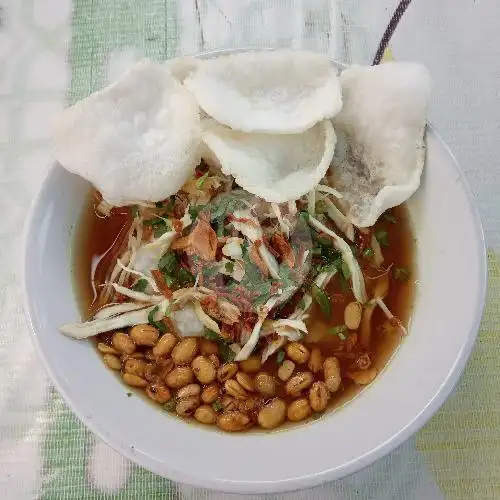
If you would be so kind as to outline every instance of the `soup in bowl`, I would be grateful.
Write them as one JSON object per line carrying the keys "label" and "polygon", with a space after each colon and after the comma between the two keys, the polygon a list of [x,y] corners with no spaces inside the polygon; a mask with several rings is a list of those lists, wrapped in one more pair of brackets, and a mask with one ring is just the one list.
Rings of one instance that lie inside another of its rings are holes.
{"label": "soup in bowl", "polygon": [[[383,69],[401,77],[395,89],[370,69],[356,69],[339,80],[322,61],[301,61],[318,76],[313,93],[299,93],[313,116],[293,116],[302,99],[267,117],[258,100],[267,94],[261,87],[243,126],[235,115],[215,107],[209,91],[229,63],[239,65],[238,58],[204,68],[195,63],[171,64],[169,71],[179,81],[172,88],[193,94],[203,113],[199,133],[195,120],[191,135],[202,134],[197,157],[178,154],[173,162],[194,165],[183,179],[167,174],[175,186],[163,187],[149,199],[132,193],[158,189],[149,181],[123,186],[108,172],[92,172],[90,160],[75,163],[64,147],[60,156],[66,167],[88,176],[94,186],[56,165],[47,178],[28,226],[25,271],[27,306],[37,346],[58,389],[87,425],[126,456],[151,470],[179,481],[230,491],[245,492],[281,491],[306,487],[359,470],[415,432],[441,404],[459,376],[473,344],[481,314],[485,280],[484,246],[477,212],[452,156],[431,128],[426,133],[427,166],[419,189],[424,156],[425,99],[419,94],[427,76],[414,66]],[[380,127],[380,121],[366,121],[357,114],[365,83],[383,94],[388,90],[402,109],[415,92],[423,105],[421,110],[384,116],[387,129],[397,128],[400,144],[409,148],[403,155],[361,143],[371,136],[360,132]],[[91,154],[102,153],[88,129],[88,106],[121,108],[115,94],[123,92],[122,81],[75,108],[62,129],[77,134],[73,148],[83,136]],[[122,143],[110,158],[103,156],[101,170],[125,167],[122,180],[130,178],[134,157]],[[139,161],[145,175],[155,176],[156,166],[150,156]],[[242,107],[237,80],[228,94]],[[407,74],[423,76],[416,89],[407,83]],[[152,121],[157,131],[165,122],[157,116]],[[286,57],[298,61],[287,52],[277,60],[286,66]],[[131,132],[122,122],[119,137]],[[406,172],[392,170],[395,160]],[[146,133],[141,148],[153,141]]]}

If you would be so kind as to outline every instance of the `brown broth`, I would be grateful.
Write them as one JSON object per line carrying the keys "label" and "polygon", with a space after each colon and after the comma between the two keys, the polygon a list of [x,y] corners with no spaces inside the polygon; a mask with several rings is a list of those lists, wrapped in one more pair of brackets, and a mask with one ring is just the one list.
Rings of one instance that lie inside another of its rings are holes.
{"label": "brown broth", "polygon": [[[131,218],[127,209],[115,210],[109,218],[98,216],[94,208],[95,195],[89,199],[89,203],[81,220],[75,254],[75,267],[76,287],[83,317],[87,318],[94,313],[98,305],[96,301],[96,287],[103,282],[115,255],[111,255],[109,250],[117,239],[124,239],[131,224]],[[382,249],[384,256],[384,268],[391,264],[397,267],[404,267],[410,271],[410,279],[405,282],[397,281],[391,274],[389,292],[384,301],[393,314],[407,327],[411,316],[416,276],[414,261],[414,238],[406,205],[391,209],[391,215],[397,219],[396,225],[382,217],[376,225],[374,230],[387,230],[389,246]],[[338,336],[329,333],[332,327],[343,324],[344,308],[354,298],[350,289],[346,290],[337,274],[326,289],[330,297],[339,297],[340,301],[332,303],[331,317],[326,318],[317,304],[313,304],[307,322],[309,333],[303,342],[310,348],[318,346],[324,357],[333,356],[342,342]],[[398,332],[382,332],[380,327],[386,319],[381,310],[376,308],[372,320],[372,335],[370,348],[368,352],[373,366],[379,371],[383,369],[395,352],[402,339]],[[329,408],[335,408],[349,401],[363,389],[347,378],[343,377],[341,388],[334,396]],[[278,367],[275,354],[263,366],[263,370],[276,375]],[[353,360],[339,357],[342,374],[352,368]],[[279,384],[277,395],[283,397],[289,404],[293,399],[284,393],[284,384]],[[111,336],[107,334],[100,335],[100,341],[110,341]],[[353,350],[354,355],[367,352],[358,347]],[[307,370],[307,365],[297,367],[296,371]],[[366,280],[368,292],[370,293],[370,280]],[[314,379],[322,380],[321,372]],[[372,269],[370,275],[380,274]]]}

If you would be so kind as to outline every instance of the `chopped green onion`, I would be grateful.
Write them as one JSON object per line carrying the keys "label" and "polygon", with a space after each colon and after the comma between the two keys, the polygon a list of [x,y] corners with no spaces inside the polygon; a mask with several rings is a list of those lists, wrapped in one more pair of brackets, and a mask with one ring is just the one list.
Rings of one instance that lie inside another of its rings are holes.
{"label": "chopped green onion", "polygon": [[234,262],[230,261],[225,263],[225,270],[229,273],[233,273],[234,271]]}
{"label": "chopped green onion", "polygon": [[209,340],[216,341],[214,342],[219,342],[222,340],[219,334],[207,328],[205,328],[203,335],[203,336]]}
{"label": "chopped green onion", "polygon": [[173,195],[169,200],[166,206],[165,205],[165,210],[168,212],[172,211],[174,207],[175,203],[175,198]]}
{"label": "chopped green onion", "polygon": [[397,224],[397,220],[396,217],[389,213],[385,213],[383,216],[384,219],[389,222],[393,224]]}
{"label": "chopped green onion", "polygon": [[281,350],[277,353],[276,362],[279,366],[280,365],[282,364],[285,358],[285,352],[282,350]]}
{"label": "chopped green onion", "polygon": [[155,316],[158,311],[159,311],[159,307],[157,306],[156,306],[149,312],[148,317],[148,323],[152,324],[155,323]]}
{"label": "chopped green onion", "polygon": [[156,306],[149,312],[148,317],[148,323],[158,329],[161,333],[165,333],[166,329],[165,325],[163,321],[156,321],[155,318],[156,313],[159,311],[159,308],[160,307]]}
{"label": "chopped green onion", "polygon": [[322,200],[318,200],[315,205],[315,211],[317,214],[321,214],[325,213],[326,209],[326,203]]}
{"label": "chopped green onion", "polygon": [[313,299],[317,302],[325,316],[329,316],[331,313],[331,302],[327,294],[319,287],[314,283],[312,283],[311,290]]}
{"label": "chopped green onion", "polygon": [[148,285],[148,281],[145,279],[141,278],[136,282],[132,288],[132,290],[140,292],[144,292]]}
{"label": "chopped green onion", "polygon": [[343,276],[346,281],[350,279],[351,275],[351,272],[346,262],[344,261],[342,261],[341,267],[341,271]]}
{"label": "chopped green onion", "polygon": [[230,348],[226,341],[219,343],[219,351],[220,355],[225,363],[233,361],[236,355],[234,351]]}
{"label": "chopped green onion", "polygon": [[348,329],[346,325],[341,325],[330,328],[328,331],[329,334],[337,336],[342,340],[346,340],[346,338],[347,338],[345,334],[347,333]]}
{"label": "chopped green onion", "polygon": [[401,267],[394,267],[393,270],[393,278],[399,281],[404,282],[408,280],[410,276],[410,272],[408,269]]}
{"label": "chopped green onion", "polygon": [[213,409],[217,412],[221,412],[219,411],[223,410],[223,406],[221,402],[217,399],[212,404]]}
{"label": "chopped green onion", "polygon": [[195,281],[193,276],[191,272],[183,267],[179,267],[177,275],[177,279],[180,285],[184,287],[185,286]]}
{"label": "chopped green onion", "polygon": [[191,219],[195,220],[198,216],[199,212],[205,207],[202,205],[191,205],[193,206],[189,206],[188,210],[189,216],[190,214]]}
{"label": "chopped green onion", "polygon": [[136,218],[138,216],[139,212],[139,207],[136,205],[134,205],[130,207],[131,214],[133,218]]}
{"label": "chopped green onion", "polygon": [[208,177],[209,173],[210,172],[207,172],[201,176],[196,182],[196,185],[197,189],[202,189],[203,186]]}
{"label": "chopped green onion", "polygon": [[161,258],[157,267],[163,272],[170,274],[175,270],[179,263],[178,257],[175,253],[171,252],[166,252]]}
{"label": "chopped green onion", "polygon": [[386,230],[380,230],[375,233],[375,236],[380,245],[384,247],[389,247],[388,234]]}
{"label": "chopped green onion", "polygon": [[297,307],[303,310],[307,309],[306,308],[306,303],[304,297],[302,297],[299,301],[297,305]]}
{"label": "chopped green onion", "polygon": [[228,341],[215,332],[207,328],[206,327],[203,336],[209,340],[216,342],[218,345],[220,355],[224,362],[229,362],[234,360],[235,354],[233,350],[229,346]]}
{"label": "chopped green onion", "polygon": [[163,405],[163,407],[165,410],[170,412],[175,410],[176,405],[176,401],[175,398],[173,398],[171,399]]}
{"label": "chopped green onion", "polygon": [[374,254],[374,250],[372,248],[368,247],[366,248],[365,248],[363,252],[363,256],[368,259],[369,259],[373,258]]}

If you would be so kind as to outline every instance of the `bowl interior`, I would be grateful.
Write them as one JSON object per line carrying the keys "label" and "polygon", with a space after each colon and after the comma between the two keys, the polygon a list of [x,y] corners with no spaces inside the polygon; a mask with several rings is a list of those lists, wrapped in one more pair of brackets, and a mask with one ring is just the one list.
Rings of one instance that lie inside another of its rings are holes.
{"label": "bowl interior", "polygon": [[240,492],[273,492],[309,487],[356,471],[387,453],[422,426],[444,400],[459,377],[474,342],[482,311],[485,287],[485,254],[483,237],[475,205],[452,156],[431,128],[428,132],[428,159],[421,190],[408,202],[417,241],[418,289],[410,333],[391,362],[374,383],[357,398],[338,411],[309,424],[278,432],[241,435],[229,435],[187,424],[156,409],[140,397],[127,397],[128,390],[103,363],[89,342],[71,340],[58,332],[57,325],[75,321],[79,314],[72,283],[71,251],[77,222],[89,189],[88,183],[56,166],[52,169],[35,204],[27,229],[25,259],[25,288],[26,304],[36,346],[56,387],[83,422],[118,451],[150,470],[178,481],[221,490]]}

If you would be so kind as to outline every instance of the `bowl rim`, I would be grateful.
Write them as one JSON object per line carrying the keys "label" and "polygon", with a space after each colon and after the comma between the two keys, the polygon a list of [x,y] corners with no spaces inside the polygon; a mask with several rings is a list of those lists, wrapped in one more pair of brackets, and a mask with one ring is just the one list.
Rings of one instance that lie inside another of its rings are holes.
{"label": "bowl rim", "polygon": [[[142,455],[138,455],[128,448],[119,447],[95,422],[93,418],[89,418],[79,411],[71,396],[61,387],[41,346],[35,328],[30,303],[26,269],[26,261],[28,236],[41,197],[45,187],[58,164],[54,159],[49,160],[51,165],[47,172],[37,195],[31,204],[24,226],[23,243],[23,259],[21,273],[22,284],[23,306],[32,341],[39,356],[52,383],[79,420],[97,436],[119,453],[138,465],[174,481],[214,490],[235,493],[275,493],[310,488],[358,472],[388,454],[421,429],[444,403],[456,385],[463,372],[477,338],[485,304],[488,277],[487,262],[487,254],[484,231],[476,199],[461,167],[451,150],[430,123],[428,128],[446,153],[456,173],[468,202],[473,220],[478,259],[478,293],[476,298],[475,313],[467,341],[431,401],[419,414],[389,440],[349,463],[340,469],[328,469],[314,474],[269,482],[252,482],[215,480],[209,481],[187,472],[168,470],[166,475],[140,459]],[[249,48],[218,50],[200,53],[194,56],[204,58],[258,50],[274,50],[274,49]],[[332,61],[340,67],[346,66]]]}

